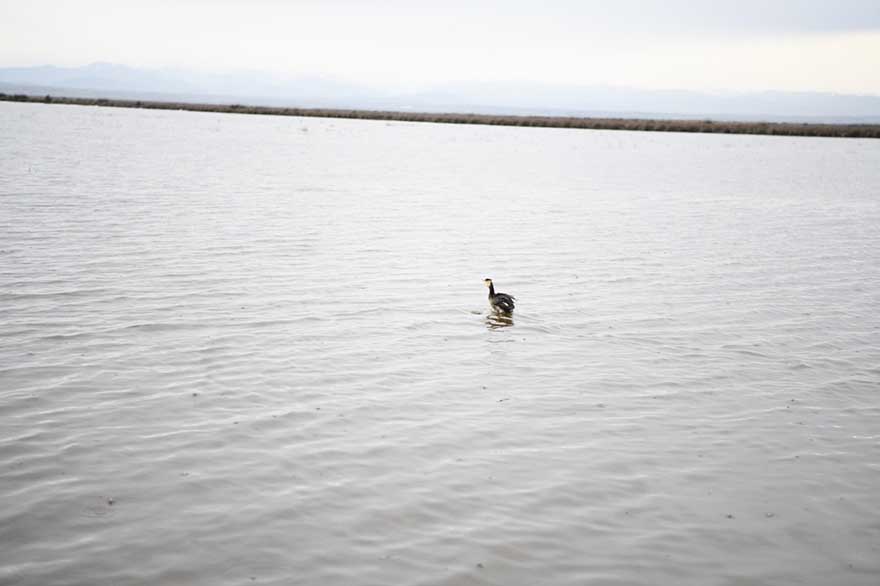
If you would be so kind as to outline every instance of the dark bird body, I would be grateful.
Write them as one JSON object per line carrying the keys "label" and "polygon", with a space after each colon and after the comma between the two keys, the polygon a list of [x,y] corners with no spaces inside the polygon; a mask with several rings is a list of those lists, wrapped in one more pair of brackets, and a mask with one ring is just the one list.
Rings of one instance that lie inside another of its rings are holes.
{"label": "dark bird body", "polygon": [[487,278],[488,279],[484,279],[484,283],[489,289],[488,299],[491,307],[495,310],[502,313],[509,314],[513,312],[515,304],[515,297],[512,296],[505,293],[496,293],[494,287],[492,280]]}

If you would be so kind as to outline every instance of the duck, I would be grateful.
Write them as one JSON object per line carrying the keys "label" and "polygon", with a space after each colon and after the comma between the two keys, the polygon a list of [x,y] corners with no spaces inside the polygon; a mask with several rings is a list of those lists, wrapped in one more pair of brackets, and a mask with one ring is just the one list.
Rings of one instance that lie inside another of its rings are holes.
{"label": "duck", "polygon": [[512,296],[505,293],[496,293],[494,287],[493,281],[489,278],[485,278],[484,281],[485,286],[489,289],[488,299],[491,307],[496,311],[504,314],[508,314],[512,313],[515,305],[515,297]]}

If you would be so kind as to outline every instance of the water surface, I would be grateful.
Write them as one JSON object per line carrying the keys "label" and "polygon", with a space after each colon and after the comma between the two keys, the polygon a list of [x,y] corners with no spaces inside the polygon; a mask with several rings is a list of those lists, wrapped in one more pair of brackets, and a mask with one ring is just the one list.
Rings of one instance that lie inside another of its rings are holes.
{"label": "water surface", "polygon": [[[880,579],[880,194],[880,142],[853,140],[585,131],[265,117],[0,103],[0,583],[47,586],[67,584],[578,584],[877,584]],[[512,323],[501,322],[488,312],[484,276],[519,300]]]}

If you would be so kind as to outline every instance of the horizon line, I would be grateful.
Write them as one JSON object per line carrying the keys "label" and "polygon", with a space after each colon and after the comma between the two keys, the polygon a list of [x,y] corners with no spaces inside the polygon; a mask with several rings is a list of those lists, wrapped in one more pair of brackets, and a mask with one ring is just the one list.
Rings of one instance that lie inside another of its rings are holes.
{"label": "horizon line", "polygon": [[139,109],[176,110],[211,113],[354,119],[382,121],[552,128],[588,130],[617,130],[630,131],[739,134],[748,135],[854,138],[880,139],[880,124],[741,121],[720,121],[709,118],[697,120],[689,119],[605,118],[550,116],[507,115],[415,112],[349,109],[277,107],[235,104],[213,104],[101,98],[80,98],[48,95],[8,94],[0,92],[0,102],[16,102]]}

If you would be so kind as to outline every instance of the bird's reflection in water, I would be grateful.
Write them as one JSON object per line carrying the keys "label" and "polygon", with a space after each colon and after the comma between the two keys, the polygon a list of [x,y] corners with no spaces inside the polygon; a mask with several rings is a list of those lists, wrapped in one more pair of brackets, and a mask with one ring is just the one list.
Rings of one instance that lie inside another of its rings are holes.
{"label": "bird's reflection in water", "polygon": [[513,319],[512,315],[492,311],[486,316],[485,321],[487,328],[491,330],[509,327],[514,325]]}

